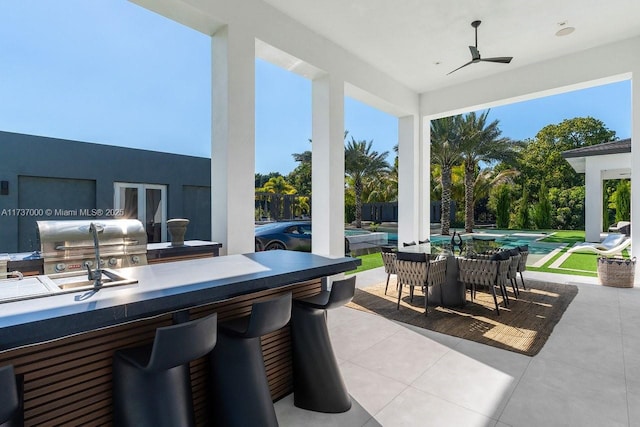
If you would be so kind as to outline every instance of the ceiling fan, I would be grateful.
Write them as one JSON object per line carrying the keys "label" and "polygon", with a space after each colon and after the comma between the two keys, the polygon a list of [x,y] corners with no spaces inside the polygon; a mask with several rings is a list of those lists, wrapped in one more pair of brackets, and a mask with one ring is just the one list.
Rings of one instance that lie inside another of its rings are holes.
{"label": "ceiling fan", "polygon": [[506,64],[510,63],[513,57],[503,57],[481,58],[480,52],[479,52],[477,47],[478,45],[477,38],[478,27],[481,23],[480,19],[471,23],[471,25],[475,30],[475,46],[469,46],[471,53],[472,57],[471,61],[470,61],[448,73],[447,75],[451,74],[456,71],[471,64],[481,62],[489,62],[502,63]]}

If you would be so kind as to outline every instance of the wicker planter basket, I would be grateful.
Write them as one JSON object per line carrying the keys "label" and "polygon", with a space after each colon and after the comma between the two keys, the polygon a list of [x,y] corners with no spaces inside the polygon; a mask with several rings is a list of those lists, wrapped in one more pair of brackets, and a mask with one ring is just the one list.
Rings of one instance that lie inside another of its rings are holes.
{"label": "wicker planter basket", "polygon": [[628,259],[614,258],[598,257],[597,262],[597,272],[601,285],[624,288],[632,288],[634,285],[634,277],[636,258]]}

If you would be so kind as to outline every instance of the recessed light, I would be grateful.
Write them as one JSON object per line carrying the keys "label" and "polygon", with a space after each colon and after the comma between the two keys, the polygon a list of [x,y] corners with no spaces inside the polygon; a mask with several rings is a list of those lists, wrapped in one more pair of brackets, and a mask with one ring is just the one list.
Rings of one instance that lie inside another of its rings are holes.
{"label": "recessed light", "polygon": [[575,31],[575,27],[568,26],[568,21],[564,20],[566,21],[558,22],[558,26],[562,28],[556,32],[555,35],[560,37],[561,36],[565,36],[570,34]]}
{"label": "recessed light", "polygon": [[564,27],[556,32],[555,35],[560,37],[561,36],[566,36],[574,32],[576,28],[572,27]]}

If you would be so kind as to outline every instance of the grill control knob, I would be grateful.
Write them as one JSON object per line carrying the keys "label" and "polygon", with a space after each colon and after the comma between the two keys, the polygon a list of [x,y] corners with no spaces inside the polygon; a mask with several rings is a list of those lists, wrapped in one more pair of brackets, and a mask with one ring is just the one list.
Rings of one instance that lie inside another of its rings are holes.
{"label": "grill control knob", "polygon": [[131,260],[133,264],[137,264],[141,261],[140,260],[139,256],[135,255],[131,257]]}
{"label": "grill control knob", "polygon": [[117,263],[117,259],[113,257],[108,260],[108,262],[109,266],[113,266],[112,267],[116,265]]}
{"label": "grill control knob", "polygon": [[61,272],[65,270],[66,270],[66,264],[62,263],[58,263],[57,265],[56,263],[55,269],[57,272]]}
{"label": "grill control knob", "polygon": [[83,267],[87,267],[91,268],[93,265],[93,261],[89,260],[87,260],[83,262]]}

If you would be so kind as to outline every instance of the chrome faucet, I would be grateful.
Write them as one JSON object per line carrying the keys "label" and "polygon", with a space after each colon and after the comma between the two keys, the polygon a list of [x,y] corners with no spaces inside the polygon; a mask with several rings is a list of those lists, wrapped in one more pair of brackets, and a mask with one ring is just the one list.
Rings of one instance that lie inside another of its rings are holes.
{"label": "chrome faucet", "polygon": [[91,269],[90,265],[86,264],[85,265],[88,271],[88,280],[94,280],[94,287],[100,287],[102,284],[102,272],[100,263],[99,242],[98,237],[98,233],[103,231],[105,229],[102,225],[92,222],[89,227],[89,231],[93,236],[95,252],[96,266],[95,270]]}

